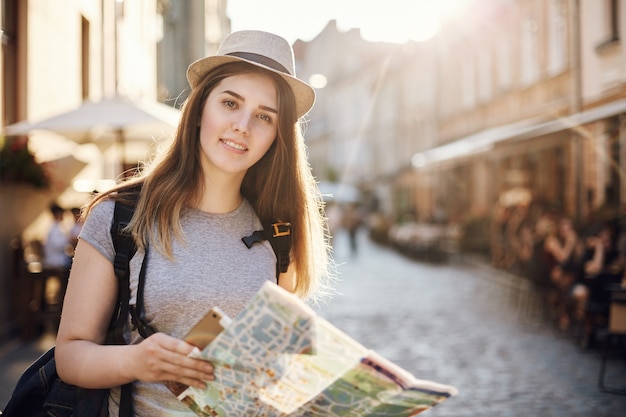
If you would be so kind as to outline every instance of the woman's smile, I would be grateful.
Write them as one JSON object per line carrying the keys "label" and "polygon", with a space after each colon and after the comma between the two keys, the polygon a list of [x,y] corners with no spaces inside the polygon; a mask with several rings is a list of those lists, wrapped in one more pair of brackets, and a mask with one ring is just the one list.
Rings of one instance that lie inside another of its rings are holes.
{"label": "woman's smile", "polygon": [[244,152],[248,150],[248,148],[244,145],[240,143],[234,141],[230,139],[221,139],[221,141],[225,146],[233,149],[239,151]]}

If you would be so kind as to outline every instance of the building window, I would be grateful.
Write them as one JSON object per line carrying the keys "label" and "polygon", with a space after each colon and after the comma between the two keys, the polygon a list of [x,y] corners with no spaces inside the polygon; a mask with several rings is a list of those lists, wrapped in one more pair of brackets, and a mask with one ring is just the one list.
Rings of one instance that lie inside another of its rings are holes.
{"label": "building window", "polygon": [[605,0],[604,6],[603,27],[607,28],[604,41],[597,45],[596,49],[599,53],[604,49],[620,41],[619,12],[619,0]]}
{"label": "building window", "polygon": [[500,93],[508,91],[510,89],[512,82],[512,50],[509,37],[510,36],[506,35],[500,38],[497,42],[497,74],[498,90]]}
{"label": "building window", "polygon": [[3,90],[2,120],[3,126],[17,121],[19,117],[17,90],[18,91],[18,6],[18,0],[2,0],[1,5],[2,9],[1,36],[3,84],[2,86]]}
{"label": "building window", "polygon": [[553,76],[558,74],[565,70],[566,62],[566,52],[567,48],[566,39],[566,26],[565,7],[562,0],[550,0],[549,7],[549,31],[548,70],[549,74]]}
{"label": "building window", "polygon": [[85,100],[90,97],[90,55],[89,57],[90,49],[90,25],[88,20],[83,16],[81,20],[81,79],[82,99]]}
{"label": "building window", "polygon": [[610,29],[610,41],[619,41],[619,4],[618,0],[608,0],[608,15],[609,13],[608,20],[608,26]]}
{"label": "building window", "polygon": [[521,52],[522,56],[522,68],[521,80],[523,85],[526,86],[530,85],[537,80],[539,74],[538,67],[538,44],[537,37],[538,25],[536,20],[532,19],[527,19],[522,26]]}
{"label": "building window", "polygon": [[492,97],[492,84],[493,80],[492,67],[492,58],[490,52],[490,50],[486,48],[478,51],[478,62],[479,66],[478,77],[478,93],[480,102],[488,102]]}
{"label": "building window", "polygon": [[467,60],[462,67],[461,80],[462,83],[461,88],[461,93],[462,104],[464,109],[472,109],[476,104],[476,68],[473,56],[469,55]]}

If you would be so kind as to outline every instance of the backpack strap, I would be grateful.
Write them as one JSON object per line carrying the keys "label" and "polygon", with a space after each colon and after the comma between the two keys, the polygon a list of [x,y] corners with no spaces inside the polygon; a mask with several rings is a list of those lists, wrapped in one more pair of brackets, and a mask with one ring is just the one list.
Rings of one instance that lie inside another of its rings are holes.
{"label": "backpack strap", "polygon": [[[114,312],[110,326],[108,338],[110,343],[115,344],[126,344],[123,334],[124,328],[128,318],[129,313],[130,291],[130,270],[129,263],[137,250],[137,246],[131,234],[125,230],[129,223],[133,215],[135,207],[116,201],[111,229],[111,234],[113,243],[115,250],[115,256],[113,265],[115,274],[118,280],[118,294],[116,308]],[[132,394],[132,382],[121,386],[119,413],[119,417],[133,417]],[[132,190],[138,194],[138,188]]]}
{"label": "backpack strap", "polygon": [[114,210],[113,221],[111,227],[111,234],[113,243],[115,250],[115,256],[113,265],[115,274],[118,280],[118,290],[117,307],[114,313],[110,329],[109,339],[111,343],[118,344],[126,344],[123,334],[124,327],[129,313],[130,287],[130,276],[129,263],[137,249],[136,244],[132,236],[124,230],[132,217],[134,210],[135,209],[116,201]]}
{"label": "backpack strap", "polygon": [[138,279],[137,297],[135,305],[129,306],[132,322],[134,327],[144,339],[157,332],[154,328],[147,323],[145,317],[144,301],[143,299],[145,283],[145,277],[148,261],[148,247],[146,246],[143,260]]}
{"label": "backpack strap", "polygon": [[290,263],[291,237],[291,223],[280,221],[264,223],[264,229],[260,231],[255,231],[249,236],[241,238],[245,245],[250,249],[254,243],[268,240],[272,247],[276,256],[276,275],[277,283],[280,273],[286,272]]}

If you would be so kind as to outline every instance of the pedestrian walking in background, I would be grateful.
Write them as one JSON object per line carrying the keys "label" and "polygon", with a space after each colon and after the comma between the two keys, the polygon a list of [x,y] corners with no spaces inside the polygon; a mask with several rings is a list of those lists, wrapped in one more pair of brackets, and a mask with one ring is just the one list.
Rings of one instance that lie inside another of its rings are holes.
{"label": "pedestrian walking in background", "polygon": [[357,233],[362,221],[356,203],[349,203],[346,208],[343,215],[343,222],[348,232],[349,236],[350,250],[352,256],[356,256],[358,252]]}
{"label": "pedestrian walking in background", "polygon": [[53,218],[53,222],[47,234],[43,248],[44,254],[44,267],[51,269],[63,269],[69,267],[71,259],[68,255],[68,248],[71,244],[69,233],[65,228],[63,223],[64,219],[65,209],[55,203],[50,206],[50,211]]}

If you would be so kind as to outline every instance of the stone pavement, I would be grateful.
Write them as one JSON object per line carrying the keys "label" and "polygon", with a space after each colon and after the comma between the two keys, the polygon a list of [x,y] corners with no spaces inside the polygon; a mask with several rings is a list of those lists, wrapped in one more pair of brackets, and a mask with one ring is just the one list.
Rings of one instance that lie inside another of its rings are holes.
{"label": "stone pavement", "polygon": [[[420,378],[456,386],[459,394],[422,415],[436,417],[527,417],[626,417],[626,396],[602,393],[597,386],[600,358],[597,350],[585,352],[569,337],[559,336],[550,324],[534,325],[520,319],[511,284],[515,278],[480,264],[460,261],[447,265],[421,263],[402,257],[392,250],[374,245],[361,236],[357,257],[350,257],[344,235],[336,238],[336,259],[340,264],[339,295],[318,309],[319,313],[355,339]],[[616,361],[610,366],[617,371],[621,385],[626,387],[626,362]]]}
{"label": "stone pavement", "polygon": [[[440,265],[416,262],[369,242],[363,232],[359,237],[359,250],[356,256],[349,255],[347,236],[341,233],[335,238],[336,260],[341,264],[337,295],[329,302],[318,307],[319,313],[356,340],[409,371],[417,377],[456,386],[460,393],[424,414],[433,417],[622,417],[626,416],[626,396],[602,393],[597,386],[600,357],[597,350],[582,351],[570,337],[559,336],[549,324],[525,324],[519,317],[512,277],[477,263],[458,261],[448,265]],[[0,408],[4,406],[17,379],[25,367],[54,341],[49,338],[26,344],[15,342],[0,347]],[[626,386],[625,362],[621,361],[610,364],[617,374],[614,379]]]}

